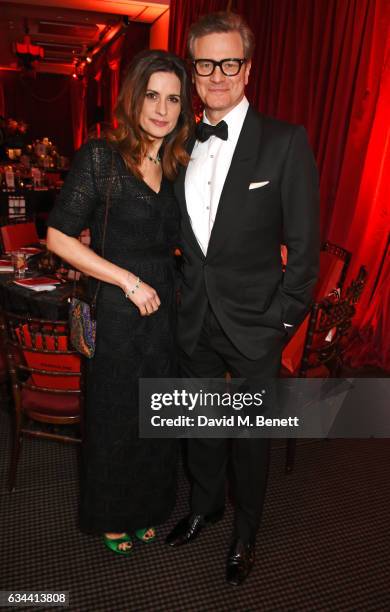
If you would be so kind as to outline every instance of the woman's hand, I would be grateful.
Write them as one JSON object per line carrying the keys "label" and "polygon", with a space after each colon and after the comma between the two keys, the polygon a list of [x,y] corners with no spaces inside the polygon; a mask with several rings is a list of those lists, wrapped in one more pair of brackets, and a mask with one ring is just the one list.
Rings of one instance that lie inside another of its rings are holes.
{"label": "woman's hand", "polygon": [[48,240],[47,245],[49,249],[68,262],[74,267],[84,273],[94,277],[99,280],[119,286],[138,309],[141,316],[147,316],[152,314],[157,311],[161,303],[157,292],[147,284],[138,279],[133,273],[112,263],[104,259],[95,253],[88,247],[79,242],[76,238],[67,235],[49,226],[48,233]]}
{"label": "woman's hand", "polygon": [[157,311],[161,303],[157,292],[150,286],[142,281],[138,282],[136,280],[132,282],[128,282],[125,289],[126,297],[133,302],[138,309],[141,316],[148,316]]}

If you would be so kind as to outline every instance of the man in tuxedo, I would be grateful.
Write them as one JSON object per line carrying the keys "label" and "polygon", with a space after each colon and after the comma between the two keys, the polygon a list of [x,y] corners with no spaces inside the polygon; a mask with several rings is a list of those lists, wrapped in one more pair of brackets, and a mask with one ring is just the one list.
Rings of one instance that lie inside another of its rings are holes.
{"label": "man in tuxedo", "polygon": [[[249,78],[254,35],[240,15],[226,12],[207,15],[191,26],[188,44],[193,70],[193,80],[204,107],[203,121],[198,126],[197,139],[190,143],[191,161],[178,177],[175,188],[182,215],[181,241],[183,253],[181,300],[178,315],[178,338],[182,375],[191,378],[222,378],[228,370],[232,376],[249,379],[277,377],[280,368],[281,352],[288,335],[303,318],[309,305],[318,270],[319,240],[318,222],[319,212],[317,171],[304,128],[262,116],[250,106],[245,96],[245,87]],[[244,581],[254,562],[254,547],[265,495],[269,457],[269,441],[264,439],[188,439],[188,465],[192,479],[191,514],[180,521],[167,538],[168,545],[176,546],[191,542],[206,527],[222,518],[225,502],[225,486],[227,462],[230,456],[233,475],[232,489],[235,505],[233,538],[227,561],[227,581],[236,586]],[[283,274],[279,247],[283,242],[288,247],[288,263]]]}

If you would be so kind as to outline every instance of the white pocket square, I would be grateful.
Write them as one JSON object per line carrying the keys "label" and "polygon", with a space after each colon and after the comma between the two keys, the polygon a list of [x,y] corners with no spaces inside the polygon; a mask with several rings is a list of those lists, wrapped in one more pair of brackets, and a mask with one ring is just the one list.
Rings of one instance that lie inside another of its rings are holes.
{"label": "white pocket square", "polygon": [[260,182],[250,183],[249,188],[249,190],[256,189],[264,186],[270,183],[268,182],[270,181],[262,181],[264,182]]}

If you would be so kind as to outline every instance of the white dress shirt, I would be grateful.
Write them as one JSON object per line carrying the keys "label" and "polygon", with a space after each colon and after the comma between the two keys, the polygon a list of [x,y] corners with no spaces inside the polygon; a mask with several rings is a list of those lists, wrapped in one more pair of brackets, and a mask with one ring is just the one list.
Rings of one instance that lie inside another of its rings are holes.
{"label": "white dress shirt", "polygon": [[[205,142],[196,141],[191,155],[191,159],[187,168],[185,179],[185,194],[188,213],[191,221],[193,231],[204,254],[206,254],[222,191],[249,105],[248,99],[244,97],[223,119],[228,125],[228,140],[225,141],[213,135]],[[211,124],[204,112],[203,122]]]}

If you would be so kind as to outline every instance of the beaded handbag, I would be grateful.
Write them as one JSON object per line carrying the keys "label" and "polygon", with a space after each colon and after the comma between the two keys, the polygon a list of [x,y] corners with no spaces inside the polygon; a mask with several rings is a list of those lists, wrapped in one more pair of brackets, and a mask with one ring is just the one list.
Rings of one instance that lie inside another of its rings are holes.
{"label": "beaded handbag", "polygon": [[85,301],[74,296],[69,299],[69,335],[71,344],[79,353],[88,358],[92,358],[95,352],[96,336],[96,321],[94,309]]}
{"label": "beaded handbag", "polygon": [[[98,293],[100,286],[100,280],[98,283],[93,297],[90,302],[76,295],[76,279],[73,285],[73,295],[69,299],[69,333],[70,341],[74,349],[82,355],[88,358],[92,358],[95,354],[96,338],[96,302]],[[114,153],[112,152],[110,181],[108,186],[106,195],[105,212],[102,240],[101,256],[104,257],[104,250],[110,198],[112,184],[114,157]]]}

